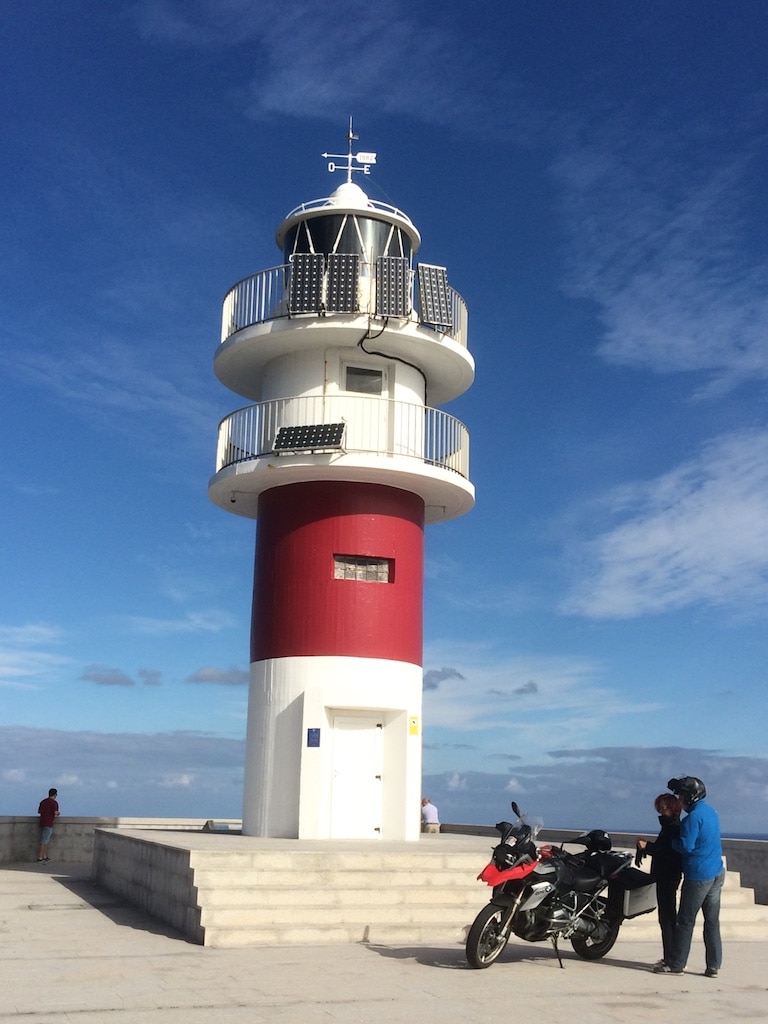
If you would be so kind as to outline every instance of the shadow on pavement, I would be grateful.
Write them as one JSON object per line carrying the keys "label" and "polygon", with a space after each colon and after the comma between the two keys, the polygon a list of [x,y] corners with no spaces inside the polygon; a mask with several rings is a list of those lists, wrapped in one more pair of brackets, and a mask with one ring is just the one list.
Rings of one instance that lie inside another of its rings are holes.
{"label": "shadow on pavement", "polygon": [[[364,943],[365,948],[383,957],[405,960],[409,958],[422,965],[441,969],[460,970],[472,970],[467,961],[463,948],[443,948],[419,946],[389,946],[370,943]],[[552,948],[544,944],[536,946],[509,944],[494,965],[502,965],[520,962],[533,963],[540,961],[551,961],[557,966],[557,956]],[[645,962],[607,957],[603,959],[592,961],[586,961],[571,951],[560,950],[564,970],[571,963],[583,963],[596,968],[612,968],[651,971],[651,965]]]}
{"label": "shadow on pavement", "polygon": [[[90,865],[63,866],[58,870],[50,865],[40,865],[49,869],[52,879],[78,899],[78,904],[67,905],[67,909],[75,909],[79,906],[87,906],[98,911],[115,924],[121,927],[126,927],[169,938],[188,945],[194,945],[181,933],[93,881],[90,877]],[[56,903],[50,905],[51,910],[56,910]]]}

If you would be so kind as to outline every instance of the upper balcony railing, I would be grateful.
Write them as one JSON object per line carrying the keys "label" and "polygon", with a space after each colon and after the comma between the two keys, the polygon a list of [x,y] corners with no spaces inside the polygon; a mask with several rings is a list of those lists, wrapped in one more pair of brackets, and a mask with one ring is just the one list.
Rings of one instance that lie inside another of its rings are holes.
{"label": "upper balcony railing", "polygon": [[344,454],[368,454],[384,458],[407,457],[469,477],[469,432],[462,422],[440,410],[421,405],[368,396],[330,395],[287,398],[259,403],[239,409],[222,420],[219,427],[216,472],[235,464],[274,454],[276,437],[280,428],[344,423],[341,450]]}
{"label": "upper balcony railing", "polygon": [[343,313],[409,320],[448,336],[463,346],[467,345],[467,308],[462,296],[448,285],[445,268],[419,263],[414,271],[403,257],[380,257],[370,264],[353,254],[328,254],[303,253],[295,255],[291,262],[253,275],[238,282],[225,297],[223,305],[221,342],[243,328],[278,318],[306,315],[322,316]]}
{"label": "upper balcony railing", "polygon": [[[317,199],[300,204],[289,213],[285,219],[285,224],[306,213],[319,210],[335,210],[335,205],[332,199],[327,197]],[[366,196],[366,208],[383,213],[389,217],[393,216],[406,223],[417,233],[417,229],[408,215],[392,205]]]}

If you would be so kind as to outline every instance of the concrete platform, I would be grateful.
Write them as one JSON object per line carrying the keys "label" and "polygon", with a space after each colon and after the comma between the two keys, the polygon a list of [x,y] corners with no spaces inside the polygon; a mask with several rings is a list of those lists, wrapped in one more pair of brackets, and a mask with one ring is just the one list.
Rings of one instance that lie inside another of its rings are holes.
{"label": "concrete platform", "polygon": [[0,869],[0,955],[2,962],[0,1021],[7,1024],[270,1024],[388,1024],[418,1019],[419,1024],[446,1024],[446,1020],[479,1024],[500,1018],[587,1021],[591,1024],[695,1024],[766,1019],[768,942],[725,943],[723,968],[718,979],[704,979],[701,941],[694,943],[689,972],[681,976],[656,976],[648,968],[658,951],[658,943],[619,940],[611,955],[591,964],[564,950],[565,970],[560,970],[549,946],[512,943],[497,964],[484,972],[468,969],[460,943],[410,945],[359,943],[348,945],[219,949],[195,945],[90,881],[88,866],[26,865]]}
{"label": "concrete platform", "polygon": [[[485,836],[454,834],[428,835],[413,843],[272,839],[213,833],[121,829],[96,831],[92,877],[103,887],[183,933],[190,940],[211,947],[298,945],[365,942],[383,944],[462,943],[476,914],[490,896],[490,890],[476,879],[496,840]],[[721,927],[724,940],[768,940],[768,907],[755,905],[753,891],[741,888],[739,874],[728,871],[723,892]],[[624,922],[624,934],[639,941],[659,939],[655,913]]]}

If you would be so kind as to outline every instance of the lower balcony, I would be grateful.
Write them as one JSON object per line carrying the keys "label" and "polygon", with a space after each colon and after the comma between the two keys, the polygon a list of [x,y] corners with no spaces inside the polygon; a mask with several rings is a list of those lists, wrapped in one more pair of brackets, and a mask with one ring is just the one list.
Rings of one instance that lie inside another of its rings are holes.
{"label": "lower balcony", "polygon": [[347,394],[285,398],[251,405],[229,414],[219,426],[216,472],[209,485],[209,497],[220,507],[248,517],[256,517],[258,494],[274,485],[316,479],[357,480],[391,485],[418,493],[424,498],[426,522],[436,522],[463,514],[474,505],[474,489],[469,480],[469,432],[462,422],[438,409],[382,398]]}

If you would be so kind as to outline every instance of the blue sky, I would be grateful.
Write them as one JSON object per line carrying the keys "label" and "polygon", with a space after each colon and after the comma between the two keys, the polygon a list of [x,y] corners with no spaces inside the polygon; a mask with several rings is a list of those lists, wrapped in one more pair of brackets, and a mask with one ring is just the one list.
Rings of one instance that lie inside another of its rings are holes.
{"label": "blue sky", "polygon": [[425,614],[425,787],[447,821],[495,822],[513,798],[553,827],[654,828],[653,800],[671,774],[702,776],[729,832],[768,832],[768,628],[768,234],[766,26],[765,5],[641,2],[463,3],[278,3],[267,0],[32,1],[2,4],[2,195],[3,455],[0,617],[0,814],[31,814],[49,785],[59,785],[63,814],[240,816],[254,525],[217,509],[206,499],[219,419],[243,403],[212,375],[223,295],[238,279],[281,262],[273,230],[291,208],[334,190],[322,152],[344,152],[348,117],[378,163],[364,183],[369,195],[407,211],[422,233],[421,261],[447,265],[450,282],[468,302],[477,383],[447,410],[469,426],[477,504],[469,516],[427,530]]}

